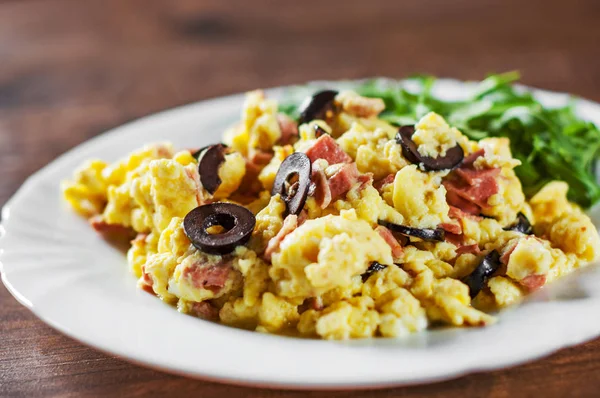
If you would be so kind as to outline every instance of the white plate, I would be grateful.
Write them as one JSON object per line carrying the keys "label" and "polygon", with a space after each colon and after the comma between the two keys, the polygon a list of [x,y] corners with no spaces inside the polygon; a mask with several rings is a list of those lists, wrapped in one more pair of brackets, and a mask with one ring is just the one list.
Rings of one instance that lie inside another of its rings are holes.
{"label": "white plate", "polygon": [[[115,129],[70,151],[31,177],[3,209],[3,236],[0,241],[0,256],[3,282],[15,297],[44,321],[65,334],[91,346],[141,364],[180,374],[242,384],[297,388],[336,388],[379,387],[427,382],[450,378],[470,372],[495,369],[524,362],[600,335],[600,268],[594,266],[540,291],[519,307],[502,312],[496,325],[486,328],[436,330],[414,335],[404,339],[379,339],[344,342],[307,340],[267,335],[230,328],[183,315],[154,297],[137,289],[134,277],[129,273],[125,257],[98,237],[83,219],[74,214],[62,200],[59,185],[85,159],[96,157],[112,161],[147,142],[171,140],[180,148],[197,147],[220,141],[222,131],[239,117],[243,96],[236,95],[190,105],[153,115]],[[436,85],[436,92],[446,97],[460,97],[473,86],[447,80]],[[600,123],[600,105],[579,100],[578,109],[584,117]],[[566,103],[568,95],[539,92],[540,98],[555,104]],[[284,90],[272,89],[268,94],[277,98]]]}

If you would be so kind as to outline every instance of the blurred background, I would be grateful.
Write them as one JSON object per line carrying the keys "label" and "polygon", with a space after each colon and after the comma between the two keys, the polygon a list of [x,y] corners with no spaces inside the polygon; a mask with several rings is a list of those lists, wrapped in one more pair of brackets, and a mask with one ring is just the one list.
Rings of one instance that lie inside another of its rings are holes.
{"label": "blurred background", "polygon": [[[417,73],[464,79],[482,79],[487,73],[520,70],[524,84],[573,93],[600,102],[600,0],[305,0],[299,1],[237,0],[0,0],[0,205],[5,203],[27,176],[68,149],[112,127],[159,110],[207,98],[256,88],[300,83],[314,79],[342,79],[378,76],[401,78]],[[96,378],[86,386],[92,392],[108,386],[107,381],[140,384],[159,379],[177,379],[132,366],[86,348],[45,327],[1,289],[0,331],[4,343],[0,347],[0,358],[8,358],[0,367],[0,382],[46,378],[58,392],[62,386],[76,387],[78,366],[101,370],[109,379]],[[486,383],[505,383],[515,377],[520,374],[539,375],[541,364],[480,376],[473,376],[446,386],[446,391],[474,385],[487,391]],[[572,388],[561,383],[560,371],[544,369],[543,375],[529,380],[551,384],[558,391]],[[586,363],[595,359],[585,347],[577,349]],[[569,362],[559,356],[542,364]],[[204,396],[225,391],[213,386]]]}
{"label": "blurred background", "polygon": [[[210,97],[262,87],[299,83],[313,79],[355,78],[379,75],[401,78],[418,72],[463,79],[480,79],[490,72],[521,70],[524,83],[550,89],[568,91],[600,101],[600,27],[600,1],[594,0],[452,0],[361,0],[305,0],[301,1],[241,0],[0,0],[0,166],[4,175],[0,182],[0,202],[4,202],[24,177],[65,150],[109,128],[158,110]],[[5,174],[19,167],[19,173]]]}

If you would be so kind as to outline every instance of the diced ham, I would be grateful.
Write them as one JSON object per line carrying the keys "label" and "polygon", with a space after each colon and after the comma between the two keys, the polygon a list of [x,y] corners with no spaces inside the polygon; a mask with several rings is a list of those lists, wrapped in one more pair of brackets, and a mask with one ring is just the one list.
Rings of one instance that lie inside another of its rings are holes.
{"label": "diced ham", "polygon": [[464,213],[472,215],[479,215],[481,212],[481,208],[478,206],[463,198],[459,195],[454,188],[451,189],[444,184],[447,190],[446,199],[451,208],[454,207],[460,209]]}
{"label": "diced ham", "polygon": [[[457,196],[480,207],[481,209],[490,208],[487,202],[490,197],[499,192],[499,187],[495,178],[487,177],[488,178],[478,179],[476,185],[470,185],[454,180],[448,180],[443,182],[446,189],[453,197]],[[449,204],[461,208],[461,202],[451,203],[449,200]]]}
{"label": "diced ham", "polygon": [[403,248],[394,236],[392,232],[387,228],[382,226],[378,226],[375,230],[385,241],[389,245],[392,250],[392,257],[395,259],[399,258],[403,253]]}
{"label": "diced ham", "polygon": [[458,175],[469,185],[480,185],[484,183],[484,180],[491,179],[495,179],[500,173],[500,169],[498,168],[485,169],[479,170],[468,168],[459,168],[454,171]]}
{"label": "diced ham", "polygon": [[457,255],[465,254],[466,253],[479,254],[480,250],[478,244],[472,244],[470,245],[466,245],[458,247],[457,247],[456,251]]}
{"label": "diced ham", "polygon": [[373,174],[371,173],[364,173],[366,174],[361,174],[357,177],[357,181],[361,184],[359,188],[359,190],[365,189],[364,188],[369,185],[372,185],[373,181]]}
{"label": "diced ham", "polygon": [[190,313],[193,315],[206,320],[215,321],[219,320],[219,310],[214,306],[206,301],[201,302],[195,302],[191,304]]}
{"label": "diced ham", "polygon": [[445,232],[445,241],[449,242],[456,246],[456,251],[457,255],[468,253],[478,254],[480,251],[478,244],[472,244],[466,245],[464,241],[464,235],[460,234],[454,234],[450,232]]}
{"label": "diced ham", "polygon": [[153,284],[154,282],[150,274],[148,274],[145,270],[145,265],[142,265],[141,269],[142,273],[142,275],[138,283],[138,286],[147,292],[152,294],[156,294],[155,293],[153,289]]}
{"label": "diced ham", "polygon": [[214,264],[196,263],[184,269],[182,277],[189,280],[194,287],[210,290],[216,293],[222,288],[224,287],[230,274],[233,270],[231,260],[222,260]]}
{"label": "diced ham", "polygon": [[323,170],[317,164],[313,164],[311,177],[311,181],[314,187],[311,194],[315,199],[318,205],[323,209],[327,207],[331,202],[341,197],[345,194],[357,183],[361,183],[360,190],[372,181],[372,176],[369,174],[360,175],[355,163],[344,164],[335,174],[328,178]]}
{"label": "diced ham", "polygon": [[521,284],[531,291],[537,290],[538,289],[542,287],[546,282],[546,275],[540,274],[531,274],[533,275],[529,275],[520,281]]}
{"label": "diced ham", "polygon": [[500,258],[500,262],[505,265],[508,265],[509,260],[511,255],[515,249],[518,244],[518,240],[516,240],[509,244],[511,245],[505,247],[503,252]]}
{"label": "diced ham", "polygon": [[264,151],[257,149],[253,149],[249,155],[249,161],[253,164],[261,167],[266,165],[270,162],[274,155],[273,153]]}
{"label": "diced ham", "polygon": [[447,202],[451,205],[471,214],[478,214],[481,209],[489,208],[488,199],[499,191],[499,186],[497,180],[500,172],[499,168],[479,170],[461,166],[462,167],[453,171],[449,177],[442,182],[447,192]]}
{"label": "diced ham", "polygon": [[351,164],[344,165],[339,171],[329,178],[328,182],[331,193],[331,199],[335,200],[343,195],[350,190],[354,184],[358,181],[359,174],[355,163],[349,163]]}
{"label": "diced ham", "polygon": [[95,231],[99,233],[106,239],[113,242],[118,243],[129,242],[136,237],[136,233],[131,227],[127,227],[119,224],[108,224],[100,214],[89,219],[89,223]]}
{"label": "diced ham", "polygon": [[306,154],[313,164],[318,159],[324,159],[331,165],[339,163],[348,163],[352,162],[352,158],[346,153],[343,150],[333,138],[329,134],[324,134],[316,140],[312,147],[307,150]]}
{"label": "diced ham", "polygon": [[381,191],[385,185],[393,183],[395,178],[395,174],[390,174],[380,180],[375,182],[373,185],[378,191]]}
{"label": "diced ham", "polygon": [[463,160],[461,167],[468,167],[472,166],[475,161],[480,157],[481,157],[485,155],[485,150],[483,149],[479,149],[479,150],[465,157]]}
{"label": "diced ham", "polygon": [[[459,208],[454,206],[449,206],[450,208],[449,213],[449,217],[455,220],[460,220],[464,218],[468,218],[472,219],[476,221],[481,221],[483,218],[479,216],[465,212]],[[476,210],[479,210],[478,206]]]}
{"label": "diced ham", "polygon": [[273,253],[278,251],[281,243],[284,239],[284,238],[298,227],[298,218],[296,215],[290,214],[285,219],[282,227],[278,233],[274,237],[270,239],[265,250],[264,256],[265,260],[270,261]]}
{"label": "diced ham", "polygon": [[299,134],[298,129],[297,123],[292,119],[286,115],[280,113],[277,115],[277,119],[281,132],[281,136],[277,143],[280,145],[284,145],[291,144]]}
{"label": "diced ham", "polygon": [[246,165],[246,172],[239,187],[238,192],[242,195],[248,196],[252,196],[258,194],[263,188],[262,183],[258,180],[258,176],[262,168],[261,166],[251,162],[247,160]]}
{"label": "diced ham", "polygon": [[320,208],[324,209],[330,204],[332,199],[331,192],[327,179],[326,175],[324,170],[320,168],[317,164],[313,164],[311,175],[311,180],[314,185],[314,191],[313,195],[316,201]]}
{"label": "diced ham", "polygon": [[445,241],[446,241],[453,244],[458,247],[460,247],[464,245],[464,241],[463,236],[462,234],[454,234],[446,231],[445,236]]}
{"label": "diced ham", "polygon": [[450,233],[458,235],[462,234],[462,227],[460,223],[456,222],[452,223],[443,223],[439,224],[439,227]]}

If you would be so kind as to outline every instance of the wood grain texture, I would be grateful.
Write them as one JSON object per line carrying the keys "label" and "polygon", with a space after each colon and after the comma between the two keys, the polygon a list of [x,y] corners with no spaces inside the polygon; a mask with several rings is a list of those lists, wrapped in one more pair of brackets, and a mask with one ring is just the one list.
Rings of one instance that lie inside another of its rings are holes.
{"label": "wood grain texture", "polygon": [[[322,1],[120,0],[3,0],[0,5],[0,205],[10,197],[27,176],[68,149],[119,124],[162,109],[210,97],[256,88],[304,82],[313,79],[356,78],[377,75],[402,77],[415,73],[429,73],[466,79],[479,79],[489,72],[519,69],[526,84],[570,92],[600,101],[600,2],[595,0],[547,1],[489,0]],[[176,393],[183,396],[300,397],[308,393],[244,388],[186,379],[139,367],[87,348],[45,326],[0,287],[0,396],[163,396]],[[313,397],[436,397],[599,396],[600,339],[522,366],[431,385],[365,392],[311,393]]]}

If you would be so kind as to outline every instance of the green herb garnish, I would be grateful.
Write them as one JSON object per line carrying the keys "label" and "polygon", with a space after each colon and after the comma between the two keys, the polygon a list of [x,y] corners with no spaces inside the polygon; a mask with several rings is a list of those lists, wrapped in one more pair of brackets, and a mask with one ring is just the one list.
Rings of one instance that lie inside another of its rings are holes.
{"label": "green herb garnish", "polygon": [[[600,132],[594,124],[583,120],[575,114],[573,105],[557,108],[545,107],[528,92],[511,85],[520,78],[516,71],[503,74],[492,75],[479,83],[470,98],[462,101],[450,101],[437,98],[431,92],[436,79],[430,76],[420,76],[410,79],[417,88],[409,90],[401,83],[388,80],[377,79],[347,86],[364,96],[382,98],[386,104],[386,109],[379,117],[397,125],[413,124],[428,112],[433,111],[443,116],[449,124],[456,127],[471,139],[478,140],[488,137],[506,137],[510,139],[513,156],[523,163],[514,170],[522,183],[525,194],[531,196],[550,180],[563,180],[569,184],[568,198],[587,209],[600,200],[600,188],[595,175],[596,162],[600,156]],[[288,95],[280,109],[292,117],[297,117],[298,95]]]}

